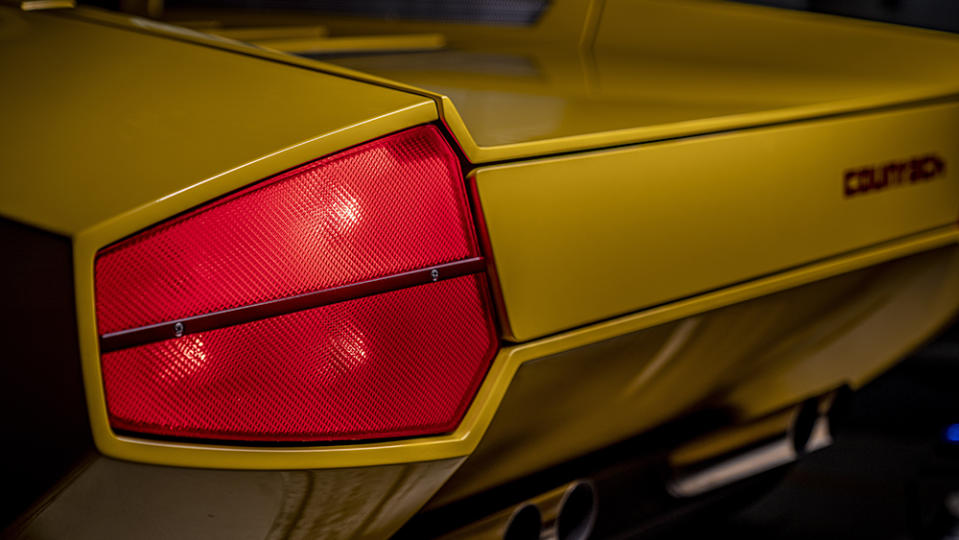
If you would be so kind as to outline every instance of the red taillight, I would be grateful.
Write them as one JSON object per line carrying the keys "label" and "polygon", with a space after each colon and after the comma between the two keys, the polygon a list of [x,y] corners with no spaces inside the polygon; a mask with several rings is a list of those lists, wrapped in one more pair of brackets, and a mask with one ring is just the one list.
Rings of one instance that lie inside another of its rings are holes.
{"label": "red taillight", "polygon": [[482,270],[457,159],[434,126],[423,126],[380,139],[287,172],[197,209],[101,251],[95,265],[96,308],[101,341],[103,378],[110,422],[115,429],[166,436],[255,441],[321,441],[413,436],[445,432],[455,428],[482,379],[497,344],[482,274],[467,275]]}
{"label": "red taillight", "polygon": [[453,430],[480,380],[476,362],[485,358],[494,340],[486,321],[480,279],[473,275],[432,283],[107,353],[102,358],[113,426],[132,431],[210,438],[261,440],[327,440],[406,436]]}
{"label": "red taillight", "polygon": [[99,332],[104,333],[285,297],[477,255],[458,161],[434,126],[427,126],[396,134],[303,166],[191,212],[104,250],[96,260],[96,301]]}

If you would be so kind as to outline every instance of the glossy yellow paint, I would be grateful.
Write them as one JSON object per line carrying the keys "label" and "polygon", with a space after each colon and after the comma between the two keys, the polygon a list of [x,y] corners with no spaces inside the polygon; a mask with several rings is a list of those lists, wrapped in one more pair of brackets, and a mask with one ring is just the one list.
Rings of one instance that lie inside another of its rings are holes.
{"label": "glossy yellow paint", "polygon": [[[186,21],[187,26],[178,26],[154,20],[97,9],[84,6],[80,6],[62,14],[72,19],[81,20],[152,35],[161,36],[216,49],[238,53],[251,57],[258,58],[285,65],[305,68],[313,72],[330,74],[338,77],[402,91],[415,96],[421,96],[435,101],[439,99],[436,95],[410,85],[309,58],[263,48],[234,39],[218,35],[215,29],[222,28],[222,17],[213,17],[200,21]],[[263,14],[242,17],[237,20],[246,22],[238,26],[264,25],[275,19]],[[276,24],[307,24],[311,18],[283,16],[276,20]],[[208,33],[199,31],[204,25],[215,30]]]}
{"label": "glossy yellow paint", "polygon": [[553,2],[535,25],[478,24],[465,22],[404,20],[393,18],[370,18],[343,16],[306,11],[292,11],[272,10],[264,11],[235,9],[173,8],[166,10],[163,19],[175,24],[181,20],[216,20],[228,26],[277,25],[295,22],[321,24],[329,29],[331,35],[377,35],[443,32],[450,44],[458,48],[474,43],[485,43],[491,46],[508,43],[565,45],[590,40],[592,36],[584,29],[597,23],[601,3],[594,0],[562,0]]}
{"label": "glossy yellow paint", "polygon": [[959,75],[952,67],[959,59],[959,39],[947,34],[850,19],[706,0],[586,0],[552,3],[540,21],[530,26],[390,21],[299,13],[185,10],[167,13],[168,20],[213,18],[228,25],[314,23],[323,25],[336,37],[408,33],[440,33],[451,50],[418,55],[395,55],[331,58],[324,69],[349,68],[339,73],[421,93],[437,101],[444,121],[473,164],[703,134],[734,128],[863,111],[959,94]]}
{"label": "glossy yellow paint", "polygon": [[[292,25],[269,27],[260,26],[232,28],[223,28],[216,22],[212,26],[208,26],[206,31],[212,34],[231,39],[255,43],[261,41],[301,38],[317,38],[324,37],[329,33],[323,25]],[[183,25],[190,28],[203,29],[203,23],[199,22],[191,25]]]}
{"label": "glossy yellow paint", "polygon": [[[506,315],[504,329],[509,340],[524,341],[880,243],[955,223],[959,212],[959,156],[959,102],[643,145],[631,148],[481,168],[473,172]],[[845,198],[844,175],[847,170],[938,154],[946,163],[944,173],[931,180]]]}
{"label": "glossy yellow paint", "polygon": [[292,38],[261,40],[256,43],[262,47],[298,54],[350,54],[378,52],[386,51],[394,54],[399,52],[410,51],[439,50],[445,45],[445,38],[440,34],[401,34],[397,35],[346,37]]}
{"label": "glossy yellow paint", "polygon": [[[450,25],[447,36],[454,51],[400,58],[382,56],[332,60],[337,64],[411,84],[440,95],[443,118],[471,161],[479,163],[709,133],[721,130],[854,112],[956,94],[959,90],[959,39],[952,35],[843,18],[723,2],[688,0],[609,0],[594,3],[595,23],[583,16],[579,33],[544,23],[525,30],[473,26],[468,34]],[[327,21],[332,32],[381,32],[375,23],[343,23],[335,20]],[[427,26],[401,24],[394,29],[426,31]],[[573,9],[557,1],[556,10]],[[526,32],[525,38],[511,37]]]}
{"label": "glossy yellow paint", "polygon": [[[536,355],[537,361],[519,365],[480,444],[428,505],[437,507],[626,439],[698,409],[731,410],[736,424],[747,424],[811,397],[820,396],[847,383],[856,389],[954,316],[959,306],[959,245],[922,253],[708,311],[698,299],[689,301],[694,308],[681,320],[675,319],[677,305],[661,323],[650,317],[657,310],[511,349],[514,356]],[[686,457],[699,457],[731,442],[706,440],[686,452]],[[745,444],[763,438],[769,430],[761,429],[749,433]],[[638,329],[626,333],[610,332],[618,322]]]}
{"label": "glossy yellow paint", "polygon": [[20,7],[23,11],[34,11],[54,9],[65,9],[75,7],[75,0],[24,0],[19,3]]}
{"label": "glossy yellow paint", "polygon": [[[253,448],[227,445],[183,444],[118,436],[108,428],[100,374],[92,291],[95,252],[111,242],[191,207],[286,168],[383,134],[438,118],[436,106],[473,162],[648,141],[671,134],[686,136],[939,96],[950,85],[952,74],[937,78],[931,63],[916,74],[937,83],[876,85],[844,80],[837,91],[826,88],[842,78],[830,67],[784,77],[747,94],[746,111],[728,105],[745,87],[691,60],[647,59],[655,54],[607,45],[601,33],[599,3],[558,4],[536,27],[503,30],[504,39],[488,40],[503,29],[471,26],[404,25],[391,31],[418,32],[457,28],[464,31],[449,42],[469,54],[479,51],[481,43],[504,46],[471,67],[486,65],[487,74],[463,74],[460,89],[441,94],[410,85],[409,70],[396,70],[397,81],[185,29],[85,8],[67,14],[27,16],[7,9],[0,10],[3,33],[0,66],[24,66],[23,80],[42,80],[40,65],[74,82],[67,93],[55,86],[34,94],[20,85],[0,89],[5,101],[23,103],[23,111],[0,129],[21,130],[7,138],[0,156],[17,162],[11,183],[0,184],[0,213],[69,235],[74,239],[78,314],[84,375],[96,445],[104,454],[143,463],[234,469],[317,469],[411,463],[476,454],[487,457],[480,444],[496,444],[496,438],[483,438],[520,367],[532,361],[611,341],[723,307],[906,256],[955,243],[959,238],[954,215],[950,223],[915,235],[888,237],[857,251],[802,258],[801,266],[500,350],[465,420],[452,434],[411,440],[306,448]],[[779,381],[803,362],[770,362],[782,369],[763,371],[777,392],[763,393],[746,385],[726,403],[740,404],[745,416],[765,414],[802,397]],[[524,464],[527,472],[655,423],[650,416],[589,441],[577,436],[554,442],[555,448]],[[953,43],[937,35],[879,28],[879,36],[907,49],[906,56],[939,51],[948,61]],[[650,395],[675,394],[658,419],[683,411],[697,393],[675,392],[682,384],[656,382]],[[737,74],[752,83],[771,60],[761,55],[747,56]],[[941,323],[949,298],[908,330],[912,337]],[[874,364],[851,364],[849,373],[827,369],[822,376],[860,380],[876,369]],[[683,94],[684,89],[716,84],[723,94],[697,109],[702,93]],[[799,24],[795,40],[822,33],[838,35],[839,27]],[[764,93],[809,80],[797,94],[761,101]],[[551,187],[598,180],[592,170],[589,175],[553,177]],[[504,460],[491,479],[509,477],[511,468],[526,459]],[[594,41],[613,52],[603,61],[586,52]],[[812,104],[790,102],[800,93],[819,89]],[[498,98],[497,87],[504,93],[532,94],[531,101]],[[545,94],[563,105],[546,111],[537,104]],[[628,78],[637,64],[652,76],[648,81]],[[628,101],[636,89],[656,88],[655,95]],[[616,241],[620,235],[612,226],[597,240]],[[437,52],[437,64],[466,63]],[[673,110],[664,96],[683,96],[679,107]],[[699,387],[700,395],[715,388],[707,377]],[[485,485],[458,483],[461,494]],[[603,81],[625,78],[597,94]],[[856,76],[878,77],[875,65]],[[858,147],[869,160],[886,158]],[[59,133],[45,128],[62,117]],[[40,110],[52,120],[47,124],[36,122]],[[339,33],[352,22],[330,23]],[[114,61],[134,66],[127,71],[115,69]],[[21,163],[29,155],[37,171]],[[615,217],[603,212],[596,214],[597,221]],[[647,147],[601,153],[640,152]],[[188,83],[169,87],[171,77]]]}
{"label": "glossy yellow paint", "polygon": [[4,164],[4,180],[0,185],[0,214],[66,235],[95,234],[91,231],[134,212],[138,216],[110,230],[113,240],[235,188],[293,166],[398,129],[437,119],[434,102],[422,97],[219,50],[152,36],[146,33],[73,20],[68,14],[28,13],[0,7],[0,65],[6,73],[18,73],[0,85],[0,100],[10,105],[1,125],[0,161]]}

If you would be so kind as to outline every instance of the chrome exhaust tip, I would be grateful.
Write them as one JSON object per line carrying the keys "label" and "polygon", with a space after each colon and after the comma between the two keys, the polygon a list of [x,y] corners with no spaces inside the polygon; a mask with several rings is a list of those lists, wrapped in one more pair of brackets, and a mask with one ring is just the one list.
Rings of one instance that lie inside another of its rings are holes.
{"label": "chrome exhaust tip", "polygon": [[444,540],[462,539],[489,540],[538,540],[542,534],[543,522],[539,508],[532,504],[525,502],[496,513],[443,536]]}
{"label": "chrome exhaust tip", "polygon": [[543,517],[543,528],[539,540],[584,540],[588,537],[595,523],[597,511],[597,500],[594,487],[589,481],[577,480],[564,485],[533,498],[529,502],[539,507]]}
{"label": "chrome exhaust tip", "polygon": [[517,507],[510,517],[503,532],[502,540],[529,540],[539,538],[542,527],[542,519],[541,514],[538,508],[531,504],[525,504]]}
{"label": "chrome exhaust tip", "polygon": [[443,536],[443,540],[460,539],[533,540],[586,540],[592,531],[597,518],[597,499],[595,489],[590,481],[578,480],[541,494],[533,498],[503,510]]}
{"label": "chrome exhaust tip", "polygon": [[799,405],[796,413],[786,435],[791,442],[792,446],[797,458],[806,453],[810,441],[817,430],[817,426],[820,424],[819,399],[814,398],[805,401]]}
{"label": "chrome exhaust tip", "polygon": [[[761,444],[729,449],[724,453],[709,457],[701,462],[678,468],[667,482],[666,491],[675,498],[696,497],[743,480],[794,462],[807,453],[829,446],[832,442],[829,423],[826,414],[830,404],[817,397],[805,401],[786,411],[770,416],[771,420],[789,419],[784,431],[778,431]],[[753,423],[726,428],[707,436],[725,438],[732,441],[749,439],[748,433],[764,421],[760,420]],[[695,445],[699,443],[699,439],[689,444]]]}
{"label": "chrome exhaust tip", "polygon": [[707,466],[693,468],[674,475],[666,484],[667,493],[676,498],[685,498],[696,497],[759,474],[793,462],[798,457],[792,440],[788,437],[783,437],[747,451],[733,454]]}
{"label": "chrome exhaust tip", "polygon": [[559,540],[584,540],[589,537],[595,523],[598,509],[596,493],[592,484],[584,481],[572,483],[566,490],[555,521],[555,537]]}

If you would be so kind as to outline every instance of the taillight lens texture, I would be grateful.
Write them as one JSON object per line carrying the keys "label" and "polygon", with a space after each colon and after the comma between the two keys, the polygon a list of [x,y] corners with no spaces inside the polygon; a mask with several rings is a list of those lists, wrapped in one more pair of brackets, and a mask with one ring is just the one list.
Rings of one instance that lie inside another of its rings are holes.
{"label": "taillight lens texture", "polygon": [[362,439],[409,436],[454,430],[481,379],[495,340],[487,323],[480,277],[465,276],[451,279],[112,352],[103,355],[102,364],[111,421],[115,427],[130,431],[198,438],[285,441]]}
{"label": "taillight lens texture", "polygon": [[[458,424],[484,376],[497,344],[483,273],[450,278],[264,318],[256,318],[225,326],[102,353],[101,364],[109,419],[114,429],[161,436],[239,441],[337,441],[415,436],[449,432]],[[435,126],[422,126],[379,139],[276,176],[152,228],[102,251],[95,261],[95,296],[99,334],[103,335],[295,296],[476,257],[478,252],[458,160]]]}
{"label": "taillight lens texture", "polygon": [[435,127],[425,126],[389,136],[303,166],[174,219],[104,251],[96,260],[96,301],[99,332],[107,333],[289,296],[464,258],[476,253],[458,160]]}

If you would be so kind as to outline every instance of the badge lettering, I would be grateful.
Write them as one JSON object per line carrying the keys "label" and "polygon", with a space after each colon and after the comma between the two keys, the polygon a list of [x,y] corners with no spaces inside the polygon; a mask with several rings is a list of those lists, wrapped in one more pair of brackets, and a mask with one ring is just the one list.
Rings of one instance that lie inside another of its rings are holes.
{"label": "badge lettering", "polygon": [[946,167],[945,161],[937,155],[931,154],[925,156],[917,157],[906,160],[892,162],[876,166],[869,166],[847,170],[843,175],[843,187],[845,196],[848,197],[869,192],[879,191],[892,187],[898,187],[927,181],[944,176]]}

